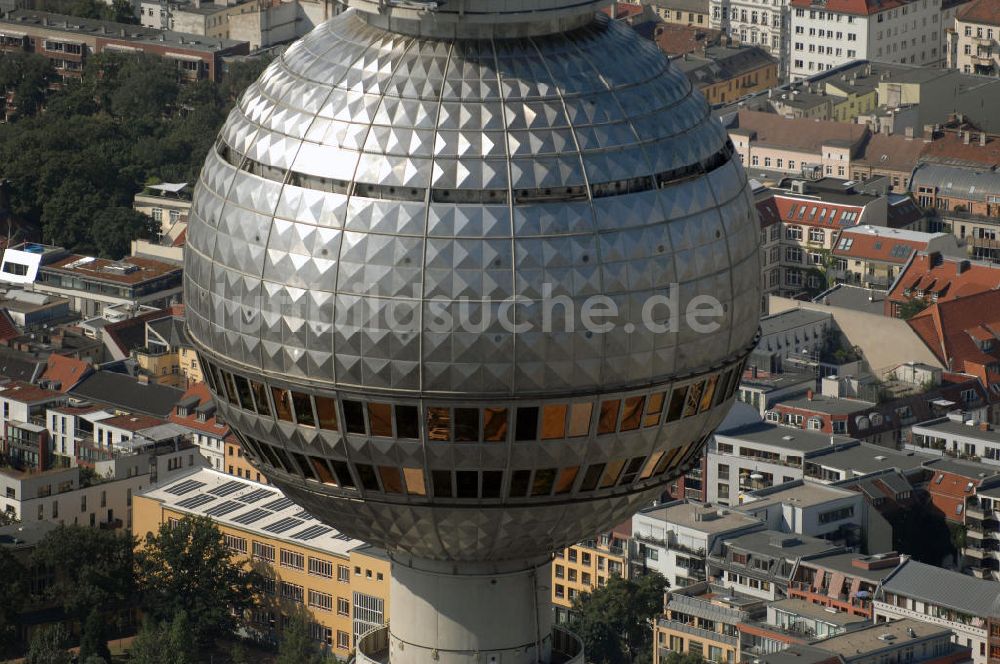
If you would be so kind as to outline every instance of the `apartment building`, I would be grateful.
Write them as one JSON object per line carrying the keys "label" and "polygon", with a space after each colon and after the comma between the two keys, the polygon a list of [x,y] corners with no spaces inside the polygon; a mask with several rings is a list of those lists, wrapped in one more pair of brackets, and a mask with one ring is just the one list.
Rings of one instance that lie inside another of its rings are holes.
{"label": "apartment building", "polygon": [[349,658],[358,639],[372,627],[384,624],[389,608],[389,562],[384,553],[322,524],[275,489],[209,469],[203,469],[137,495],[135,499],[133,530],[141,540],[148,534],[157,532],[161,524],[195,515],[211,516],[236,560],[258,566],[263,572],[256,607],[252,613],[252,627],[269,639],[280,633],[285,617],[280,608],[283,604],[298,605],[310,613],[309,636],[325,650],[343,660]]}
{"label": "apartment building", "polygon": [[[895,552],[866,555],[851,553],[836,553],[802,561],[796,570],[789,586],[788,597],[830,610],[828,615],[844,615],[867,620],[873,617],[873,601],[881,581],[906,559]],[[815,636],[826,636],[817,632]]]}
{"label": "apartment building", "polygon": [[688,25],[708,28],[710,24],[710,0],[650,0],[645,3],[662,22],[669,24]]}
{"label": "apartment building", "polygon": [[778,61],[759,46],[721,45],[706,46],[699,51],[684,54],[672,59],[672,65],[685,74],[694,86],[701,91],[710,105],[724,104],[753,93],[768,89],[778,84]]}
{"label": "apartment building", "polygon": [[628,579],[630,571],[628,534],[630,523],[620,525],[614,530],[556,552],[552,565],[552,602],[555,620],[560,624],[567,622],[573,603],[581,593],[587,593],[605,585],[612,574]]}
{"label": "apartment building", "polygon": [[740,644],[740,626],[754,618],[766,616],[766,604],[761,598],[740,593],[722,586],[702,582],[692,586],[668,592],[666,596],[664,614],[655,620],[654,629],[653,662],[664,662],[669,653],[697,656],[708,662],[720,664],[735,664],[743,660]]}
{"label": "apartment building", "polygon": [[789,76],[795,81],[858,59],[894,62],[931,66],[943,63],[945,59],[941,40],[942,32],[946,26],[942,25],[940,0],[894,0],[887,2],[872,0],[791,0],[790,23],[791,40]]}
{"label": "apartment building", "polygon": [[772,0],[759,2],[755,0],[710,0],[711,19],[710,27],[721,30],[733,40],[743,44],[758,45],[779,62],[779,80],[786,80],[788,72],[787,68],[789,45],[789,0]]}
{"label": "apartment building", "polygon": [[809,390],[816,387],[816,372],[806,370],[798,371],[793,370],[776,372],[751,366],[743,373],[738,394],[738,400],[751,406],[763,418],[766,412],[773,409],[774,404],[788,398],[803,395]]}
{"label": "apartment building", "polygon": [[1000,581],[1000,486],[994,485],[987,488],[978,488],[973,496],[969,498],[965,506],[965,547],[961,550],[972,575],[978,578]]}
{"label": "apartment building", "polygon": [[968,416],[961,411],[955,411],[944,417],[916,424],[912,427],[910,439],[904,445],[905,449],[911,449],[927,455],[946,456],[969,459],[992,465],[1000,465],[1000,433],[992,424]]}
{"label": "apartment building", "polygon": [[795,570],[801,561],[827,554],[843,551],[845,549],[823,539],[771,530],[763,530],[724,539],[720,550],[709,555],[706,566],[709,580],[733,590],[769,601],[787,598],[790,583]]}
{"label": "apartment building", "polygon": [[958,8],[954,21],[954,28],[948,31],[948,67],[967,73],[989,76],[1000,76],[1000,2],[996,0],[974,0]]}
{"label": "apartment building", "polygon": [[75,398],[70,398],[66,404],[47,408],[46,413],[47,428],[50,435],[53,453],[63,466],[73,465],[83,454],[84,445],[90,441],[96,440],[95,424],[103,420],[113,418],[114,414],[103,407]]}
{"label": "apartment building", "polygon": [[927,233],[905,229],[863,225],[842,230],[832,252],[834,263],[830,270],[832,276],[843,283],[870,288],[889,289],[908,263],[911,256],[920,251],[936,251],[953,256],[962,256],[965,248],[960,248],[956,237],[950,233]]}
{"label": "apartment building", "polygon": [[95,54],[106,52],[134,52],[138,50],[162,57],[176,64],[179,78],[192,81],[204,79],[220,80],[223,68],[223,56],[249,54],[248,42],[179,32],[166,31],[139,26],[23,9],[17,9],[0,18],[1,52],[17,50],[40,53],[49,59],[57,75],[65,79],[81,77],[86,61]]}
{"label": "apartment building", "polygon": [[866,540],[866,506],[862,495],[854,491],[801,480],[794,481],[743,494],[741,505],[734,509],[762,522],[770,530],[821,538],[842,546],[852,548],[864,546],[878,550],[891,546],[891,532],[871,533],[872,537],[879,539],[875,548]]}
{"label": "apartment building", "polygon": [[717,548],[723,539],[743,533],[764,529],[764,524],[758,519],[727,508],[686,501],[673,501],[641,510],[632,517],[632,568],[635,573],[653,571],[661,573],[673,588],[681,588],[705,581],[705,562],[707,555]]}
{"label": "apartment building", "polygon": [[[814,642],[808,647],[820,652],[818,661],[824,661],[824,655],[844,664],[879,664],[904,661],[914,664],[956,664],[969,661],[969,649],[951,641],[951,634],[947,629],[907,619],[865,627]],[[780,661],[793,661],[799,654],[790,652],[786,654],[778,652],[762,660],[768,664],[776,664]]]}
{"label": "apartment building", "polygon": [[951,639],[955,644],[969,648],[974,664],[991,664],[1000,657],[1000,612],[996,602],[1000,594],[1000,583],[977,578],[910,559],[904,562],[885,578],[873,602],[875,621],[880,624],[899,619],[907,619],[948,629],[952,634]]}
{"label": "apartment building", "polygon": [[63,405],[67,402],[67,396],[59,392],[42,388],[23,381],[11,380],[0,384],[0,426],[2,430],[0,441],[0,463],[13,469],[26,472],[47,470],[52,468],[70,465],[70,458],[60,453],[56,454],[51,443],[49,433],[46,427],[46,410],[51,407]]}
{"label": "apartment building", "polygon": [[912,256],[903,269],[884,300],[884,316],[900,317],[903,307],[913,299],[928,305],[937,302],[946,302],[958,297],[1000,288],[1000,265],[991,263],[946,256],[938,252],[921,252]]}

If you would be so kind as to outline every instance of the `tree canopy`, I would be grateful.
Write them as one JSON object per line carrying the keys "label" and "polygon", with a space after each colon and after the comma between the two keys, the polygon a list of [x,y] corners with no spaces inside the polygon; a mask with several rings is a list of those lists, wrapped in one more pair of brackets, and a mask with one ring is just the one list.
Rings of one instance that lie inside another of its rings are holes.
{"label": "tree canopy", "polygon": [[591,592],[580,594],[574,602],[569,628],[582,638],[589,662],[596,664],[630,664],[650,661],[652,654],[652,636],[651,621],[663,611],[663,602],[667,581],[661,574],[655,572],[627,580],[613,575],[606,585]]}
{"label": "tree canopy", "polygon": [[[11,212],[19,226],[46,242],[79,251],[92,251],[117,260],[128,250],[130,240],[150,233],[150,224],[130,214],[132,199],[149,180],[194,182],[221,126],[239,93],[261,73],[266,61],[246,61],[232,64],[223,83],[205,80],[189,84],[179,84],[178,71],[169,60],[146,54],[105,53],[88,58],[81,80],[67,80],[60,90],[46,90],[52,75],[46,58],[30,54],[0,57],[0,88],[14,92],[16,111],[8,124],[0,124],[0,181],[7,179]],[[95,0],[68,0],[85,5]]]}
{"label": "tree canopy", "polygon": [[251,606],[253,594],[252,574],[245,572],[239,563],[231,558],[231,553],[224,543],[222,534],[209,517],[187,517],[177,522],[162,524],[157,535],[151,538],[137,554],[137,574],[144,614],[157,623],[173,622],[182,612],[189,624],[186,629],[196,643],[207,644],[217,637],[230,632],[236,625],[233,615],[240,615]]}
{"label": "tree canopy", "polygon": [[4,598],[0,603],[0,659],[13,654],[17,647],[16,637],[17,633],[15,621],[22,607],[25,594],[24,582],[26,571],[23,566],[6,547],[0,547],[0,598]]}

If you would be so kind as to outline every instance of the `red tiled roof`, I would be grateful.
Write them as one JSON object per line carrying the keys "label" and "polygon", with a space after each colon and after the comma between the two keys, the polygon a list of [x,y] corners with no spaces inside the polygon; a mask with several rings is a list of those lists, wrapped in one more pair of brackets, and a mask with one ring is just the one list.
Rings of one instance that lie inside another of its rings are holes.
{"label": "red tiled roof", "polygon": [[644,11],[643,5],[618,2],[610,6],[602,8],[601,11],[607,15],[612,17],[612,7],[614,10],[614,18],[621,19],[626,19],[642,15]]}
{"label": "red tiled roof", "polygon": [[59,392],[45,389],[20,380],[12,380],[0,385],[0,398],[23,403],[35,403],[50,400],[54,400],[64,396]]}
{"label": "red tiled roof", "polygon": [[662,23],[656,26],[653,39],[664,54],[675,56],[698,51],[704,47],[713,45],[719,42],[722,32],[718,30],[686,25]]}
{"label": "red tiled roof", "polygon": [[966,144],[962,129],[954,130],[946,129],[941,135],[931,142],[925,145],[920,161],[973,164],[993,168],[1000,167],[1000,140],[988,136],[985,145],[979,145],[980,131],[970,131],[970,141]]}
{"label": "red tiled roof", "polygon": [[160,418],[144,415],[133,414],[129,415],[122,415],[105,419],[99,423],[103,426],[108,426],[133,432],[158,426],[166,423],[166,421]]}
{"label": "red tiled roof", "polygon": [[[935,303],[911,318],[908,322],[912,328],[945,367],[974,376],[987,388],[1000,381],[1000,376],[990,368],[1000,360],[1000,339],[989,330],[1000,330],[1000,290],[989,290],[968,296]],[[993,348],[984,350],[978,341],[993,341]]]}
{"label": "red tiled roof", "polygon": [[906,3],[902,0],[826,0],[821,4],[812,0],[792,0],[791,5],[798,8],[813,8],[833,13],[860,15],[866,16],[902,6]]}
{"label": "red tiled roof", "polygon": [[761,228],[766,228],[781,222],[781,217],[773,196],[756,203]]}
{"label": "red tiled roof", "polygon": [[196,397],[199,401],[191,408],[191,414],[184,416],[179,415],[176,406],[169,415],[169,421],[187,428],[199,431],[217,438],[228,440],[230,433],[228,426],[221,424],[214,415],[201,422],[194,412],[195,408],[213,400],[207,385],[202,381],[191,386],[184,394],[180,400],[182,402],[191,397]]}
{"label": "red tiled roof", "polygon": [[186,233],[187,229],[185,226],[173,241],[171,245],[173,247],[181,247],[185,246],[186,242]]}
{"label": "red tiled roof", "polygon": [[937,254],[918,253],[900,275],[886,299],[886,315],[892,315],[891,303],[903,304],[911,299],[918,290],[937,293],[937,303],[990,290],[1000,288],[1000,265],[967,261],[954,258],[941,257],[931,260]]}
{"label": "red tiled roof", "polygon": [[[781,220],[790,224],[810,226],[839,230],[845,226],[853,226],[860,223],[864,206],[830,203],[813,198],[807,198],[785,194],[776,194],[773,198]],[[856,215],[847,222],[843,222],[844,216],[852,213]]]}
{"label": "red tiled roof", "polygon": [[1000,25],[1000,0],[974,0],[958,11],[956,18],[961,21],[994,25]]}
{"label": "red tiled roof", "polygon": [[86,362],[74,358],[53,354],[48,359],[46,368],[40,378],[60,383],[58,391],[65,393],[77,385],[80,381],[91,373],[92,367]]}
{"label": "red tiled roof", "polygon": [[[834,255],[852,258],[871,260],[899,264],[905,264],[911,254],[927,249],[927,242],[894,236],[892,229],[873,227],[868,227],[864,229],[846,229],[841,233],[839,241],[832,251]],[[851,239],[849,248],[843,249],[845,239]]]}
{"label": "red tiled roof", "polygon": [[6,309],[0,309],[0,341],[8,342],[22,335],[20,330],[19,330]]}
{"label": "red tiled roof", "polygon": [[904,135],[875,133],[869,136],[863,147],[863,153],[853,163],[867,166],[877,169],[909,173],[916,165],[926,146],[922,139],[916,138],[908,138]]}

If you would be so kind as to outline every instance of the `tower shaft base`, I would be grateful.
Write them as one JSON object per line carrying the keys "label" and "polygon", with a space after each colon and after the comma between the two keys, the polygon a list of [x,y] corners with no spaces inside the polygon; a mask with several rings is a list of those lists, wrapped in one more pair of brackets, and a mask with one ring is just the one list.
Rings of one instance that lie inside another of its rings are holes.
{"label": "tower shaft base", "polygon": [[403,554],[392,554],[388,627],[369,634],[360,640],[357,650],[359,664],[514,664],[553,664],[583,661],[582,643],[576,637],[558,627],[553,631],[550,601],[550,562],[548,558],[500,563],[457,563],[416,559]]}

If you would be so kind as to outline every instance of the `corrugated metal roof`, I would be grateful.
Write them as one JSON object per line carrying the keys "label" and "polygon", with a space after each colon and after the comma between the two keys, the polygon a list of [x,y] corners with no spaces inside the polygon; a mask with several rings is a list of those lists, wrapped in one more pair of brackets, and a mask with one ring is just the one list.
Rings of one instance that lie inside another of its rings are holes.
{"label": "corrugated metal roof", "polygon": [[895,574],[883,584],[883,591],[914,598],[979,617],[996,615],[1000,604],[1000,582],[977,579],[971,576],[915,561],[909,560],[898,568]]}
{"label": "corrugated metal roof", "polygon": [[916,168],[911,179],[911,191],[918,192],[920,186],[935,187],[939,196],[955,197],[978,201],[985,201],[989,195],[1000,195],[1000,173],[989,170],[976,170],[940,164],[923,163]]}

